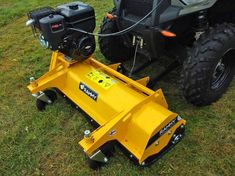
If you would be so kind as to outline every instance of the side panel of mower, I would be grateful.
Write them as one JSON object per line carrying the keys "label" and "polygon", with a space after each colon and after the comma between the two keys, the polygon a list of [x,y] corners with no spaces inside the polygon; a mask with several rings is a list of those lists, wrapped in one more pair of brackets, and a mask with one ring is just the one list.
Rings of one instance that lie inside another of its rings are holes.
{"label": "side panel of mower", "polygon": [[162,149],[167,146],[177,129],[182,125],[184,126],[186,122],[176,114],[168,110],[168,106],[161,90],[155,92],[147,88],[143,85],[121,74],[110,67],[104,65],[92,58],[88,59],[82,63],[78,62],[71,63],[66,61],[64,55],[60,53],[54,52],[52,58],[51,64],[49,72],[37,80],[31,83],[28,87],[32,94],[39,92],[52,87],[55,87],[65,94],[70,99],[83,110],[101,126],[88,137],[85,137],[80,143],[86,154],[90,157],[100,149],[100,147],[110,141],[117,141],[129,151],[137,159],[140,164],[151,156],[161,152]]}

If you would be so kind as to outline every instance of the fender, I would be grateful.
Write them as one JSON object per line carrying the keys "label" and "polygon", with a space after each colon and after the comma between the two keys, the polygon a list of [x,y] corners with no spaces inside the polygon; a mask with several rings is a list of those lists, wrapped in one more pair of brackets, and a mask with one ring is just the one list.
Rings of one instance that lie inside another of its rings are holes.
{"label": "fender", "polygon": [[183,7],[183,9],[181,10],[179,15],[181,16],[196,12],[210,8],[215,5],[215,3],[219,0],[205,0],[190,4],[191,3],[186,3],[189,1],[185,0],[174,0],[172,1],[172,5],[179,5],[179,1],[181,2],[181,7]]}

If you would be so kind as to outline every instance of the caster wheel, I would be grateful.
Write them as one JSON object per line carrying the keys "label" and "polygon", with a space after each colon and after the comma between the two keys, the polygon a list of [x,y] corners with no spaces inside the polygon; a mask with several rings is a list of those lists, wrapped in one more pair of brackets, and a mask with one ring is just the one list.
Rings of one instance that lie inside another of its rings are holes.
{"label": "caster wheel", "polygon": [[100,167],[101,169],[102,163],[92,160],[89,158],[88,159],[88,166],[93,170],[98,170]]}
{"label": "caster wheel", "polygon": [[36,106],[39,112],[40,111],[44,111],[46,107],[47,103],[41,100],[37,99],[36,102]]}
{"label": "caster wheel", "polygon": [[[54,91],[50,90],[45,90],[44,92],[48,98],[53,102],[51,103],[49,104],[52,104],[53,104],[57,98],[57,95]],[[39,111],[43,111],[45,110],[47,105],[50,105],[48,104],[50,103],[47,103],[39,99],[37,99],[36,102],[36,106]]]}
{"label": "caster wheel", "polygon": [[115,152],[115,148],[113,143],[111,142],[110,142],[106,144],[101,147],[101,151],[103,152],[105,156],[110,157],[112,157],[113,156]]}

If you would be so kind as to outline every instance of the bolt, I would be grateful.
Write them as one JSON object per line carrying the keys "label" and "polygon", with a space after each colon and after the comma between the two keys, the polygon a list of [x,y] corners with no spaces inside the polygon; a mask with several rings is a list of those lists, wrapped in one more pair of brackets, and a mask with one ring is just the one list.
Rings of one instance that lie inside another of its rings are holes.
{"label": "bolt", "polygon": [[140,165],[144,166],[145,164],[145,162],[141,162],[143,163]]}
{"label": "bolt", "polygon": [[50,104],[53,102],[50,100],[46,101]]}
{"label": "bolt", "polygon": [[184,125],[181,125],[180,128],[183,129],[184,129]]}
{"label": "bolt", "polygon": [[171,129],[169,132],[168,130],[168,135],[171,135],[172,133]]}
{"label": "bolt", "polygon": [[179,121],[182,119],[179,115],[177,118],[178,122]]}
{"label": "bolt", "polygon": [[35,78],[34,77],[30,77],[30,83],[34,82],[35,80]]}
{"label": "bolt", "polygon": [[84,132],[84,136],[87,138],[88,138],[92,135],[91,134],[90,130],[85,130]]}
{"label": "bolt", "polygon": [[156,141],[155,146],[159,145],[160,142],[158,141]]}
{"label": "bolt", "polygon": [[30,82],[33,88],[36,88],[38,85],[34,77],[31,77],[30,80]]}
{"label": "bolt", "polygon": [[133,155],[130,155],[130,158],[133,158]]}
{"label": "bolt", "polygon": [[107,163],[108,162],[108,158],[106,157],[104,157],[104,162]]}

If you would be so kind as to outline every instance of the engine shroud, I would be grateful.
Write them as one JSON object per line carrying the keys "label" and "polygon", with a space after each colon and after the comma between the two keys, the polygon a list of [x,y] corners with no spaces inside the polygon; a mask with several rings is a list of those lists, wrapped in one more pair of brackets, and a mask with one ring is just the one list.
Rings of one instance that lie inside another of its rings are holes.
{"label": "engine shroud", "polygon": [[50,7],[40,8],[28,13],[29,20],[33,20],[33,28],[35,33],[40,33],[40,41],[43,46],[48,48],[54,51],[59,51],[63,53],[74,60],[83,60],[91,56],[95,50],[95,38],[92,36],[85,35],[80,32],[70,29],[72,28],[86,31],[92,33],[94,30],[96,25],[95,18],[95,13],[94,9],[90,6],[86,4],[79,2],[74,2],[62,5],[61,5],[54,9]]}

